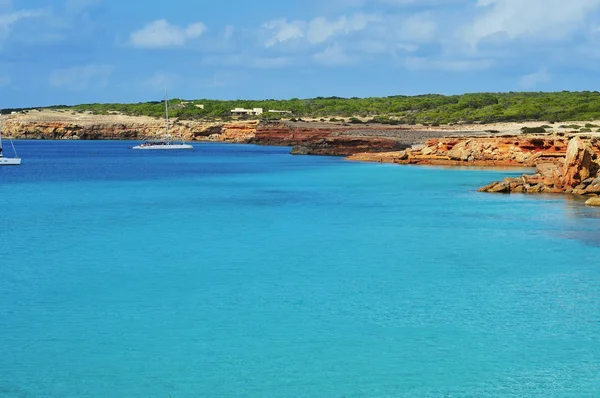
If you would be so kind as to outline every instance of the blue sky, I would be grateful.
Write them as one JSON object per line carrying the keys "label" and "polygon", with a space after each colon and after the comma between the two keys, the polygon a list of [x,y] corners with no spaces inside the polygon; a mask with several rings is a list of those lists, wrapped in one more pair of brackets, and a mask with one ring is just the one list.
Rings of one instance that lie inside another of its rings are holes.
{"label": "blue sky", "polygon": [[166,85],[172,98],[252,99],[328,96],[358,97],[435,93],[448,94],[485,91],[527,91],[598,90],[600,68],[600,0],[230,0],[226,2],[198,0],[0,0],[0,108],[100,102],[134,102],[160,99]]}

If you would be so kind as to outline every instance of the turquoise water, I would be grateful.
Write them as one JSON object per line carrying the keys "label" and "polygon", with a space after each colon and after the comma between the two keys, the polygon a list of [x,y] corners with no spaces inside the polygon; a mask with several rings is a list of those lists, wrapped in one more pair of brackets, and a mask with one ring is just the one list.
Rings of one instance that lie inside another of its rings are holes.
{"label": "turquoise water", "polygon": [[0,168],[1,225],[0,232],[0,397],[173,397],[600,397],[600,209],[586,208],[581,201],[567,197],[481,194],[474,191],[481,185],[523,171],[455,169],[352,163],[339,158],[291,156],[288,148],[198,143],[194,152],[131,152],[128,142],[19,142],[15,143],[23,159],[22,167]]}

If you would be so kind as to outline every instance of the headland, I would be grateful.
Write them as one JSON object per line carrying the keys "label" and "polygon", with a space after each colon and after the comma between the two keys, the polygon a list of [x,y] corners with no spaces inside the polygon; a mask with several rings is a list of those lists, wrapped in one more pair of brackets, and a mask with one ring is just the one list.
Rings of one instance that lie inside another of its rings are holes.
{"label": "headland", "polygon": [[[589,205],[597,205],[600,187],[600,122],[587,121],[563,123],[509,122],[465,124],[460,123],[436,126],[417,124],[389,124],[353,118],[342,118],[331,121],[321,119],[287,120],[261,120],[257,119],[216,121],[188,120],[174,117],[170,122],[170,133],[187,141],[202,141],[291,146],[291,154],[347,156],[349,160],[423,165],[505,167],[532,167],[537,173],[493,183],[480,190],[485,192],[506,193],[566,193],[590,196]],[[141,140],[157,138],[164,130],[164,120],[158,117],[116,114],[100,115],[89,112],[43,109],[23,111],[4,116],[4,134],[17,139],[65,140]]]}

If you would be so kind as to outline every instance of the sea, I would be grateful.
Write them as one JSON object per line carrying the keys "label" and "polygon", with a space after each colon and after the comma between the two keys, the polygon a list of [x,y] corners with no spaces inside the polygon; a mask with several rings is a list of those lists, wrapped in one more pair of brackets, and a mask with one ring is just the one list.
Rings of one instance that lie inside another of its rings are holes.
{"label": "sea", "polygon": [[130,397],[155,398],[236,397],[386,397],[600,397],[600,208],[585,207],[583,200],[569,196],[478,193],[476,189],[492,181],[522,174],[530,170],[450,168],[351,162],[340,157],[290,155],[290,148],[197,142],[193,151],[133,151],[129,141],[16,141],[21,167],[0,167],[0,398]]}

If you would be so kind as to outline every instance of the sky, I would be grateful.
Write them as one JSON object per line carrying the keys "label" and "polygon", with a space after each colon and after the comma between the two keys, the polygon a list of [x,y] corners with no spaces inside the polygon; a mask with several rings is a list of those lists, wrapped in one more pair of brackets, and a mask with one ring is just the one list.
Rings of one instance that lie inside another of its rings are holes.
{"label": "sky", "polygon": [[171,98],[194,99],[282,99],[324,96],[357,97],[478,92],[597,90],[600,82],[600,0],[228,0],[0,0],[0,108],[32,107],[65,104],[150,101],[162,99],[166,87]]}

